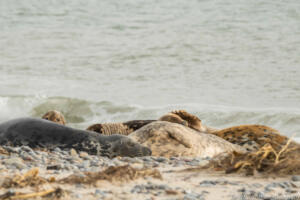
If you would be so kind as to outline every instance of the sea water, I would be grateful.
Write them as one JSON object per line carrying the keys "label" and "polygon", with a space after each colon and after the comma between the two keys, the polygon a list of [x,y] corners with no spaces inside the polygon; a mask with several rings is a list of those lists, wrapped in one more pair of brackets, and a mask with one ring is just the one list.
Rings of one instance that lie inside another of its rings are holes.
{"label": "sea water", "polygon": [[300,0],[275,1],[271,0],[256,1],[252,0],[168,0],[52,0],[48,1],[28,0],[0,0],[0,122],[13,118],[27,116],[39,117],[48,110],[55,109],[64,113],[70,126],[84,128],[93,123],[125,121],[136,119],[155,119],[171,110],[184,109],[198,116],[204,124],[219,128],[243,124],[264,124],[272,127],[289,136],[295,135],[300,137]]}

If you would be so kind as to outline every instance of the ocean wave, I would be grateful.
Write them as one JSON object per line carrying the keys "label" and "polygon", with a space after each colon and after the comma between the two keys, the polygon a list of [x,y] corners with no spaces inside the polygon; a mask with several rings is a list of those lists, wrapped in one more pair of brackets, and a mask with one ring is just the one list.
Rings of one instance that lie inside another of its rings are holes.
{"label": "ocean wave", "polygon": [[9,119],[28,116],[35,117],[40,117],[49,110],[59,110],[65,115],[68,125],[79,128],[85,128],[94,123],[119,122],[137,119],[157,119],[162,115],[173,110],[183,109],[196,115],[201,119],[203,124],[218,128],[224,128],[237,125],[246,124],[263,124],[277,129],[284,134],[289,136],[293,135],[300,136],[300,110],[295,109],[275,108],[255,108],[232,107],[218,105],[196,104],[188,104],[182,105],[174,104],[155,106],[143,106],[135,104],[130,105],[126,104],[119,104],[109,101],[104,101],[94,102],[76,98],[64,97],[30,96],[0,96],[0,121],[5,121]]}

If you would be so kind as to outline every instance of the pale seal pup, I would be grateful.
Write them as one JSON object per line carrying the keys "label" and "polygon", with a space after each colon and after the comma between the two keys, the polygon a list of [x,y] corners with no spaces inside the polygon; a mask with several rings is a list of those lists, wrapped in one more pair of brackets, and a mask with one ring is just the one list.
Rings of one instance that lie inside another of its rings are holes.
{"label": "pale seal pup", "polygon": [[[245,125],[235,126],[223,129],[218,129],[203,125],[201,120],[196,116],[189,113],[183,110],[179,110],[177,111],[173,111],[161,117],[160,120],[166,119],[167,122],[170,117],[176,116],[180,119],[177,120],[184,120],[187,122],[187,126],[193,129],[203,133],[207,133],[215,135],[224,139],[234,144],[239,145],[243,147],[248,151],[255,151],[262,147],[269,142],[274,149],[278,150],[282,148],[286,144],[289,139],[288,137],[282,135],[276,130],[270,127],[263,125]],[[296,144],[294,141],[290,144]]]}
{"label": "pale seal pup", "polygon": [[141,144],[146,146],[150,148],[153,156],[173,157],[177,157],[181,156],[186,157],[213,157],[225,153],[232,153],[233,151],[243,153],[245,152],[245,149],[237,145],[231,143],[221,138],[214,135],[210,134],[201,133],[190,128],[179,124],[161,121],[157,121],[144,126],[129,135],[128,137]]}
{"label": "pale seal pup", "polygon": [[0,124],[0,145],[7,145],[16,146],[27,145],[33,148],[38,147],[53,149],[56,147],[63,149],[69,149],[73,148],[78,151],[85,151],[91,154],[110,157],[121,156],[135,157],[138,156],[147,156],[151,155],[151,150],[135,142],[129,138],[121,135],[104,136],[94,132],[81,130],[72,128],[45,120],[32,118],[20,118],[5,122]]}

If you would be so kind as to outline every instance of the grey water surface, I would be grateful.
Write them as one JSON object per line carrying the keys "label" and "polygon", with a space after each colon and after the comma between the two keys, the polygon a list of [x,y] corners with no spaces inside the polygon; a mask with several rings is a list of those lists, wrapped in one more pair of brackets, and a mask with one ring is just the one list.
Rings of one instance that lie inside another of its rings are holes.
{"label": "grey water surface", "polygon": [[84,128],[94,122],[106,122],[136,119],[155,119],[161,115],[174,109],[184,109],[199,116],[205,124],[221,128],[234,125],[255,123],[268,125],[279,130],[286,135],[300,134],[300,0],[284,0],[280,1],[268,0],[171,0],[58,0],[43,1],[35,0],[0,0],[0,121],[23,116],[32,116],[39,117],[50,108],[62,111],[66,116],[70,126]]}

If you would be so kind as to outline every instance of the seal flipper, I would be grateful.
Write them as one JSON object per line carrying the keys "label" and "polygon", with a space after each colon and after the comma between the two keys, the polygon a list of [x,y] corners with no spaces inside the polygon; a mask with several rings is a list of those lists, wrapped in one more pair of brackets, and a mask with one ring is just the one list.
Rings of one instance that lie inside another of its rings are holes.
{"label": "seal flipper", "polygon": [[184,135],[177,132],[168,131],[167,129],[167,132],[169,136],[170,137],[174,139],[183,145],[188,148],[192,148],[193,145],[192,144],[190,140]]}

